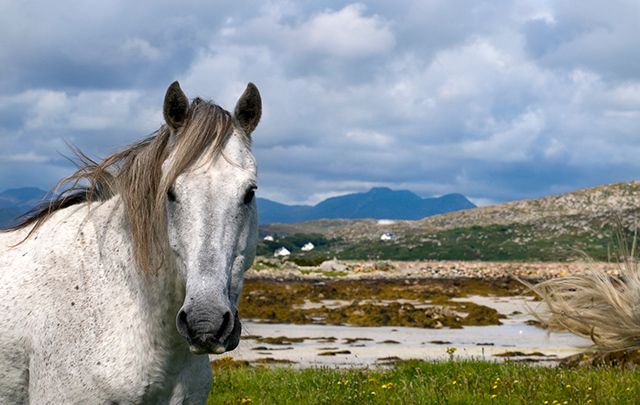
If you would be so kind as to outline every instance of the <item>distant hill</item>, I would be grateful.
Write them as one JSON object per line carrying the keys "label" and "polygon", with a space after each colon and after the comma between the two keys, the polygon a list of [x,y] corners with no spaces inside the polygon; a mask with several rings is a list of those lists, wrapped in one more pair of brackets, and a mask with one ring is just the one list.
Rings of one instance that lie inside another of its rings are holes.
{"label": "distant hill", "polygon": [[[423,259],[446,260],[501,260],[536,261],[577,260],[587,256],[601,260],[607,260],[618,254],[616,236],[621,230],[629,241],[633,240],[634,228],[640,225],[640,181],[605,185],[536,199],[516,201],[426,217],[420,220],[379,221],[372,219],[325,219],[293,224],[273,224],[260,226],[261,235],[277,235],[275,244],[279,244],[281,239],[301,235],[313,235],[317,240],[321,235],[325,240],[322,251],[314,254],[347,259],[388,259],[411,260]],[[392,231],[398,238],[392,242],[380,242],[380,234]]]}
{"label": "distant hill", "polygon": [[408,190],[394,190],[382,187],[373,188],[367,192],[350,194],[330,198],[323,201],[314,206],[300,205],[287,205],[261,198],[257,200],[260,224],[277,223],[293,223],[321,219],[332,219],[336,218],[353,219],[359,218],[388,219],[415,220],[439,214],[466,209],[475,208],[474,204],[461,194],[450,194],[435,198],[422,198]]}
{"label": "distant hill", "polygon": [[11,225],[17,217],[28,211],[43,201],[48,193],[40,189],[33,187],[24,187],[26,188],[9,189],[0,193],[0,228]]}
{"label": "distant hill", "polygon": [[[449,194],[441,197],[424,199],[409,191],[404,190],[396,191],[386,188],[374,188],[367,192],[344,195],[327,199],[314,206],[300,205],[288,205],[261,198],[257,199],[260,220],[260,224],[277,223],[294,223],[324,218],[330,219],[337,218],[412,219],[420,219],[432,215],[476,207],[470,201],[460,194]],[[47,196],[47,192],[33,187],[28,187],[7,190],[0,193],[0,228],[11,224],[16,217],[26,212],[41,202]]]}
{"label": "distant hill", "polygon": [[[314,261],[335,257],[344,259],[453,260],[559,261],[581,259],[586,254],[595,259],[608,260],[617,254],[615,235],[622,229],[629,241],[633,240],[635,227],[640,226],[640,181],[605,185],[536,199],[516,201],[476,208],[463,196],[455,194],[429,199],[423,199],[408,191],[395,191],[385,188],[375,188],[367,192],[330,198],[314,206],[291,206],[258,198],[261,221],[260,236],[271,235],[276,239],[270,243],[261,239],[257,250],[264,255],[272,255],[275,248],[286,245],[293,252],[292,258]],[[36,188],[11,189],[0,193],[0,226],[7,226],[18,215],[32,208],[44,199],[47,193]],[[301,252],[299,248],[308,242],[313,242],[317,249],[309,253]],[[398,238],[392,241],[380,241],[380,235],[392,231]],[[419,221],[396,219],[401,215],[419,217]],[[438,210],[460,211],[438,214]],[[317,219],[301,222],[315,215]],[[391,221],[382,221],[378,219],[395,219]]]}

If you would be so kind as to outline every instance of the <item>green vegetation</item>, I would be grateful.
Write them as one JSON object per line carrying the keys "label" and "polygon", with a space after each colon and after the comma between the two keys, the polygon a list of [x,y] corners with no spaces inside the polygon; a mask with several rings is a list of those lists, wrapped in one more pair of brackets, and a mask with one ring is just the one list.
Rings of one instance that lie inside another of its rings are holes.
{"label": "green vegetation", "polygon": [[[565,261],[588,256],[596,260],[610,260],[614,232],[611,227],[600,228],[594,227],[588,230],[583,228],[565,229],[561,232],[545,229],[529,224],[475,226],[451,229],[425,234],[416,231],[407,235],[401,236],[395,241],[363,240],[324,239],[324,243],[313,254],[317,262],[326,257],[336,257],[340,259],[367,260],[467,260],[500,261]],[[296,262],[306,256],[293,249],[291,260]],[[287,238],[273,242],[275,247]],[[632,237],[629,230],[627,236]]]}
{"label": "green vegetation", "polygon": [[598,368],[582,367],[571,369],[533,366],[517,363],[499,364],[481,361],[453,361],[445,362],[405,361],[399,362],[389,369],[304,369],[252,367],[223,361],[221,365],[214,365],[213,385],[208,404],[430,404],[636,404],[640,393],[640,371],[636,369],[605,367]]}
{"label": "green vegetation", "polygon": [[[258,255],[271,256],[277,247],[284,246],[292,252],[289,260],[301,266],[316,266],[329,258],[360,260],[463,260],[498,261],[565,261],[588,256],[596,260],[609,261],[616,227],[608,226],[601,227],[597,224],[585,228],[581,225],[573,229],[564,229],[560,232],[551,228],[528,224],[512,224],[463,227],[428,233],[414,231],[406,235],[400,235],[397,241],[363,240],[349,240],[341,238],[330,239],[318,234],[297,233],[289,236],[278,238],[274,241],[260,241],[258,245]],[[312,242],[316,248],[310,252],[301,252],[300,248],[307,242]],[[627,230],[627,237],[632,238],[632,232]]]}
{"label": "green vegetation", "polygon": [[[329,259],[332,253],[331,246],[337,246],[339,239],[326,239],[323,235],[314,233],[296,233],[296,234],[280,237],[276,237],[276,241],[271,241],[259,240],[257,247],[257,256],[271,257],[277,248],[283,247],[287,248],[292,253],[289,260],[300,266],[318,266],[324,261]],[[314,250],[307,252],[301,251],[302,246],[309,242],[314,245]]]}
{"label": "green vegetation", "polygon": [[289,260],[299,266],[317,267],[323,262],[328,259],[328,257],[318,252],[311,252],[307,253],[295,253],[289,257]]}
{"label": "green vegetation", "polygon": [[272,256],[275,250],[280,247],[286,247],[290,252],[300,251],[301,247],[310,241],[315,247],[315,251],[322,250],[328,245],[337,241],[326,239],[322,234],[308,233],[296,233],[296,234],[280,237],[276,236],[276,241],[270,241],[260,240],[257,249],[257,255],[264,256]]}
{"label": "green vegetation", "polygon": [[476,226],[446,230],[432,234],[427,238],[409,236],[393,242],[374,241],[349,245],[337,255],[341,259],[375,259],[420,260],[428,259],[441,260],[538,261],[562,261],[582,256],[586,254],[595,259],[607,260],[611,238],[609,233],[599,236],[577,232],[565,233],[542,232],[531,225],[514,224],[509,226],[503,225]]}

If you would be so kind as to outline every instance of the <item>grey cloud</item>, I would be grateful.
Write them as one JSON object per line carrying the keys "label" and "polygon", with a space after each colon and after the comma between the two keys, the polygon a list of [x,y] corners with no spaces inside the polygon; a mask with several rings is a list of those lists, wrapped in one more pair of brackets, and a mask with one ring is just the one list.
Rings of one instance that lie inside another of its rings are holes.
{"label": "grey cloud", "polygon": [[543,66],[566,70],[576,68],[587,69],[595,72],[609,80],[637,80],[640,69],[640,49],[635,45],[638,34],[638,21],[640,21],[640,8],[634,0],[623,0],[611,2],[604,2],[592,0],[582,2],[578,8],[574,2],[564,0],[554,3],[554,15],[551,21],[536,19],[526,24],[524,30],[528,48]]}
{"label": "grey cloud", "polygon": [[[3,95],[0,99],[0,189],[22,184],[49,185],[72,167],[58,156],[67,139],[96,156],[102,156],[152,132],[161,124],[160,105],[166,85],[177,77],[190,97],[205,96],[230,110],[249,80],[258,84],[264,100],[263,120],[254,136],[254,149],[260,165],[261,195],[285,202],[311,202],[341,192],[361,191],[376,185],[409,188],[427,197],[457,191],[482,201],[501,201],[535,196],[637,177],[640,171],[637,161],[640,124],[640,52],[634,42],[639,33],[636,5],[628,0],[606,6],[588,0],[578,9],[570,2],[411,1],[399,3],[377,1],[348,4],[341,2],[244,2],[237,4],[204,1],[181,3],[105,3],[95,9],[57,10],[19,5],[0,18],[8,29],[0,37],[0,63],[9,68],[0,79]],[[39,23],[32,31],[26,26],[27,16]]]}
{"label": "grey cloud", "polygon": [[260,2],[246,1],[238,8],[226,2],[188,1],[178,3],[167,1],[144,1],[134,2],[114,1],[105,3],[77,2],[72,5],[59,3],[21,2],[4,7],[0,20],[4,30],[0,40],[0,62],[7,71],[0,79],[0,88],[14,92],[33,87],[43,87],[53,89],[111,88],[149,87],[172,79],[187,68],[198,51],[218,30],[225,20],[257,12]]}

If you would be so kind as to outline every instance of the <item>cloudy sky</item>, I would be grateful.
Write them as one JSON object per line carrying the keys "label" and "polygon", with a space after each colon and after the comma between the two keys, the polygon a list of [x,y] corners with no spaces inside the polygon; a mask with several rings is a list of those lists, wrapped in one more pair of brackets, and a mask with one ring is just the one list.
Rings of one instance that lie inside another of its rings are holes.
{"label": "cloudy sky", "polygon": [[457,0],[345,2],[314,1],[60,1],[56,2],[7,0],[0,5],[0,189],[30,185],[47,188],[73,169],[65,157],[68,141],[95,157],[102,157],[156,130],[162,122],[161,107],[163,94],[170,82],[178,78],[188,96],[209,98],[230,110],[249,80],[257,84],[263,96],[264,117],[254,136],[254,150],[259,162],[261,196],[289,203],[314,203],[329,196],[381,186],[410,189],[425,197],[459,191],[481,204],[540,196],[640,177],[640,1],[549,1]]}

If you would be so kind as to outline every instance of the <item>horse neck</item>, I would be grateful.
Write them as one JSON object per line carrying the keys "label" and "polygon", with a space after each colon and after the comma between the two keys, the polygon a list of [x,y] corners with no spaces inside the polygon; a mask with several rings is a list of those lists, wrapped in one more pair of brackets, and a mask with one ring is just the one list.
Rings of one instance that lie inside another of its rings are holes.
{"label": "horse neck", "polygon": [[140,305],[144,306],[147,313],[156,321],[163,325],[169,324],[173,328],[175,317],[184,299],[185,286],[175,265],[175,260],[168,249],[161,250],[164,256],[161,268],[144,272],[136,263],[134,255],[131,234],[125,213],[124,205],[118,195],[108,201],[91,208],[88,218],[96,230],[96,241],[104,253],[100,255],[101,261],[100,266],[112,274],[115,282],[124,282],[135,291],[139,291],[138,297]]}

